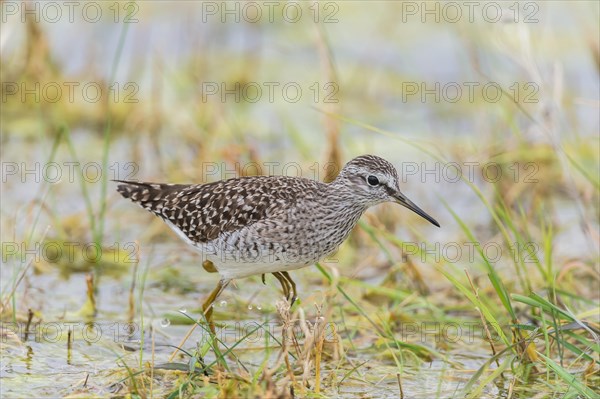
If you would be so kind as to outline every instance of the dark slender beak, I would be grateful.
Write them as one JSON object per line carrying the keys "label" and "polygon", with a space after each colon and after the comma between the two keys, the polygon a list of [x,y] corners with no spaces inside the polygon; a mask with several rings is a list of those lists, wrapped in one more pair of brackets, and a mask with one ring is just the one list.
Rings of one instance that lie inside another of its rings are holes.
{"label": "dark slender beak", "polygon": [[403,194],[398,191],[394,196],[397,202],[401,205],[409,209],[438,227],[440,227],[439,223],[433,218],[421,209],[410,200],[403,195]]}

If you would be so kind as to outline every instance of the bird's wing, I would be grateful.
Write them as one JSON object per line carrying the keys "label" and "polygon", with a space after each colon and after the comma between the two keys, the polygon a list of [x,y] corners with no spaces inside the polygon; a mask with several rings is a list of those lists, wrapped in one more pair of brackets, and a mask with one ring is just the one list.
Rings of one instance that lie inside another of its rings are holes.
{"label": "bird's wing", "polygon": [[194,242],[205,243],[217,238],[220,234],[236,231],[264,219],[277,217],[278,213],[284,213],[296,203],[297,191],[305,185],[310,185],[316,183],[305,179],[260,176],[239,178],[199,185],[178,185],[119,181],[118,192],[158,216],[170,222]]}

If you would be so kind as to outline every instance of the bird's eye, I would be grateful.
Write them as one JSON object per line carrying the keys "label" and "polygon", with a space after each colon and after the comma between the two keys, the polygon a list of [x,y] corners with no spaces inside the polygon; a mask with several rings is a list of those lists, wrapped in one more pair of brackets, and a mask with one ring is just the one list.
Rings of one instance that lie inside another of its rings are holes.
{"label": "bird's eye", "polygon": [[369,185],[373,186],[377,186],[379,183],[378,177],[371,175],[367,177],[367,181]]}

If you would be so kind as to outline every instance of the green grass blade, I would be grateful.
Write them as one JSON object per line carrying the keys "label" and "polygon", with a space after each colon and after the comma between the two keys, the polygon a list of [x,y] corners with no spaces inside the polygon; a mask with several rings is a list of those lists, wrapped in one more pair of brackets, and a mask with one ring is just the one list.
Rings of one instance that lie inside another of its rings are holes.
{"label": "green grass blade", "polygon": [[510,315],[512,320],[516,321],[516,315],[512,306],[508,293],[496,271],[483,252],[478,242],[475,238],[471,230],[464,222],[449,206],[446,202],[442,200],[445,207],[449,211],[460,226],[463,231],[471,241],[477,243],[476,248],[486,267],[488,274],[490,280],[503,305]]}
{"label": "green grass blade", "polygon": [[577,377],[568,372],[565,368],[562,367],[551,359],[547,357],[543,354],[538,352],[538,356],[544,360],[547,366],[551,369],[564,381],[571,387],[573,388],[580,394],[587,398],[595,399],[600,398],[600,395],[587,386],[581,383],[581,381],[577,379]]}

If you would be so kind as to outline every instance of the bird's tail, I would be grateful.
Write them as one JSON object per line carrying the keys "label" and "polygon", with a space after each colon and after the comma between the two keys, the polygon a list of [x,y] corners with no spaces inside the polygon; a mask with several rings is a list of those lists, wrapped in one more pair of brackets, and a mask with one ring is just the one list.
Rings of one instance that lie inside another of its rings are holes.
{"label": "bird's tail", "polygon": [[133,202],[138,204],[147,210],[158,215],[161,215],[161,210],[163,207],[170,194],[172,194],[188,186],[187,185],[171,184],[166,184],[120,180],[112,180],[119,183],[122,183],[117,186],[117,191],[125,198],[129,199]]}

